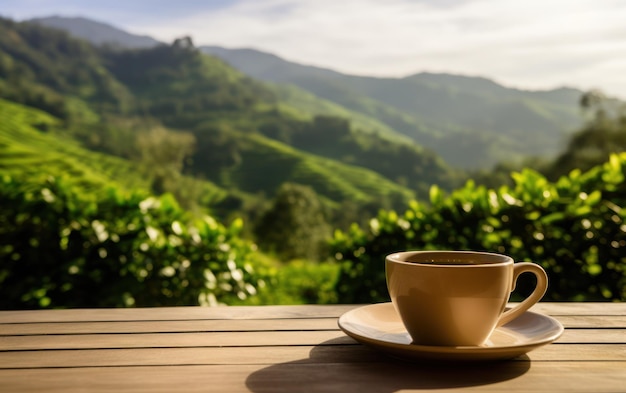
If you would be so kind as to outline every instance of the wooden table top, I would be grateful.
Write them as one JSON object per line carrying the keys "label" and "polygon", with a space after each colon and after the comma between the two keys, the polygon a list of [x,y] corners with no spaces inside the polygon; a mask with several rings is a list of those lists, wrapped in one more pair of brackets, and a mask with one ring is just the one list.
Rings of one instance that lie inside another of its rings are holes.
{"label": "wooden table top", "polygon": [[337,320],[340,315],[358,306],[350,305],[325,306],[321,305],[200,308],[196,307],[122,309],[0,311],[0,392],[7,392],[207,392],[385,392],[432,390],[436,391],[577,392],[626,392],[626,303],[540,303],[531,310],[554,317],[565,326],[565,332],[557,341],[534,350],[519,358],[491,363],[439,364],[400,361],[356,342],[338,329]]}

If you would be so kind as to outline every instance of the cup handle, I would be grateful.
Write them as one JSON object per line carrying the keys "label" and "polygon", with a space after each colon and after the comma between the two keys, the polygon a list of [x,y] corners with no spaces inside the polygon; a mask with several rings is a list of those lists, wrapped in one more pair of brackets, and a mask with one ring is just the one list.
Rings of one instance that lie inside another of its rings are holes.
{"label": "cup handle", "polygon": [[513,281],[511,291],[515,290],[516,283],[518,278],[522,273],[529,272],[533,273],[536,277],[537,281],[535,289],[526,299],[516,306],[504,312],[498,321],[497,326],[501,326],[513,320],[518,317],[539,301],[544,295],[547,289],[548,283],[548,278],[546,272],[540,265],[529,262],[514,263]]}

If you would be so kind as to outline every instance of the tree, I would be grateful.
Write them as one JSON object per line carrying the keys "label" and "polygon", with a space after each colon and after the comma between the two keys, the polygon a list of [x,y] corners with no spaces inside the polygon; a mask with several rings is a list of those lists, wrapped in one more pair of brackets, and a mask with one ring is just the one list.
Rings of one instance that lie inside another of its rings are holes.
{"label": "tree", "polygon": [[330,228],[326,220],[322,204],[314,190],[310,187],[291,183],[285,183],[279,189],[270,207],[259,219],[254,231],[260,247],[286,260],[297,258],[304,258],[315,261],[323,255],[326,242],[330,236]]}
{"label": "tree", "polygon": [[579,131],[572,136],[565,151],[557,158],[551,168],[547,171],[550,178],[555,179],[568,173],[575,168],[585,171],[608,160],[609,154],[626,151],[626,109],[622,103],[608,98],[598,91],[592,90],[581,97],[580,103],[581,109],[588,118],[586,125]]}
{"label": "tree", "polygon": [[170,191],[174,191],[175,186],[181,175],[186,160],[193,152],[195,141],[195,137],[189,133],[169,131],[163,127],[157,126],[148,131],[140,132],[137,136],[136,142],[140,156],[139,159],[148,174],[153,177],[152,184],[153,191],[159,194]]}

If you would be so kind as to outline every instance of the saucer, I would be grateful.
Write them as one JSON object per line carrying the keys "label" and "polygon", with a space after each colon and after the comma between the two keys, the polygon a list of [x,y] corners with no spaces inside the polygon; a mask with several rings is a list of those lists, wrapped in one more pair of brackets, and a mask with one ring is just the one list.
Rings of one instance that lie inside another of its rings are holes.
{"label": "saucer", "polygon": [[465,361],[500,360],[515,358],[541,346],[551,343],[560,337],[564,330],[560,322],[553,318],[548,316],[528,311],[507,324],[497,328],[484,345],[478,346],[457,346],[453,347],[437,346],[414,345],[392,303],[379,303],[360,307],[347,312],[339,318],[338,325],[346,334],[361,343],[370,346],[387,354],[405,359],[420,360]]}

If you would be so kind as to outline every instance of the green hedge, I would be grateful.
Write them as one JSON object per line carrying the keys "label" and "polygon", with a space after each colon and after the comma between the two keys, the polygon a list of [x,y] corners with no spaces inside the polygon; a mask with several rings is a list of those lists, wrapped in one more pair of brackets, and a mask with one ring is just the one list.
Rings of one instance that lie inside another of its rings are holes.
{"label": "green hedge", "polygon": [[[430,204],[412,203],[404,214],[383,210],[365,229],[355,225],[346,232],[336,231],[332,244],[333,254],[342,267],[337,286],[339,301],[350,303],[372,302],[388,300],[384,274],[384,255],[400,250],[431,249],[481,250],[508,254],[518,261],[534,261],[545,268],[549,276],[549,289],[544,299],[555,301],[567,300],[586,301],[626,301],[626,153],[611,156],[609,161],[584,173],[576,170],[554,182],[550,182],[541,174],[527,169],[512,175],[516,185],[495,190],[476,186],[472,181],[447,196],[435,186],[430,190]],[[529,290],[533,283],[528,282],[518,288],[522,293]]]}
{"label": "green hedge", "polygon": [[32,179],[27,183],[6,176],[0,179],[0,309],[71,307],[107,307],[215,304],[237,302],[254,295],[267,279],[256,261],[253,246],[239,237],[242,224],[239,220],[227,228],[207,216],[193,217],[179,207],[171,196],[156,198],[140,193],[125,194],[113,187],[105,194],[83,195],[62,179],[50,178],[37,182]]}
{"label": "green hedge", "polygon": [[[0,309],[67,307],[106,307],[231,304],[260,304],[264,302],[317,302],[366,303],[388,300],[384,274],[384,256],[392,252],[411,249],[447,249],[480,250],[505,253],[519,261],[528,260],[541,264],[548,271],[550,286],[545,300],[626,300],[626,157],[625,153],[611,156],[610,161],[585,173],[575,171],[553,183],[530,169],[512,175],[516,185],[495,190],[477,186],[472,182],[448,195],[433,186],[429,205],[413,202],[403,214],[384,210],[365,228],[354,225],[346,232],[336,231],[331,247],[336,262],[315,265],[295,263],[281,269],[240,236],[242,225],[240,220],[227,227],[206,216],[194,217],[179,207],[171,196],[153,197],[139,192],[127,193],[113,187],[104,193],[86,195],[61,178],[50,178],[39,181],[0,177]],[[530,290],[533,282],[521,282],[518,289],[522,292]]]}

